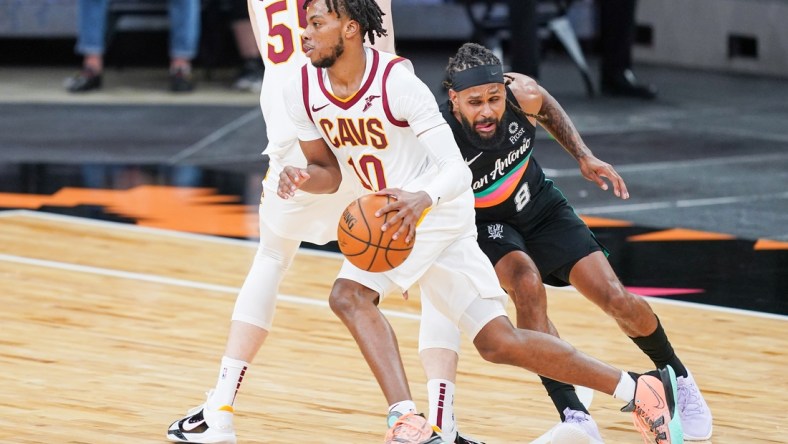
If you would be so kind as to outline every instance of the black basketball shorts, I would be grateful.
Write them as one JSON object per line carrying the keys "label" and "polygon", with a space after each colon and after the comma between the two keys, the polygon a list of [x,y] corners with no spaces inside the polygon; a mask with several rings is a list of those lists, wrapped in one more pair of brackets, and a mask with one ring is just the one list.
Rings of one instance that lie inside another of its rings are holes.
{"label": "black basketball shorts", "polygon": [[477,222],[478,237],[477,242],[494,266],[504,256],[513,251],[522,251],[529,255],[536,265],[545,284],[556,286],[569,286],[569,274],[573,266],[581,259],[596,251],[602,251],[607,255],[607,250],[597,240],[586,224],[578,217],[569,205],[559,205],[532,227],[525,227],[518,220],[517,216],[498,222]]}

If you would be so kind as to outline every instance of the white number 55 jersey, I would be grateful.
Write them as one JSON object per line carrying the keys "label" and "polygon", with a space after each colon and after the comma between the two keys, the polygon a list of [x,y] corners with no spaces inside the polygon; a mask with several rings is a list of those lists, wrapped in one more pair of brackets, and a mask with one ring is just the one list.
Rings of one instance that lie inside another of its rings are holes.
{"label": "white number 55 jersey", "polygon": [[304,0],[253,0],[251,4],[254,14],[253,25],[259,38],[260,52],[265,66],[265,70],[260,99],[261,107],[266,124],[268,140],[274,145],[270,149],[285,147],[297,142],[295,129],[286,114],[284,101],[281,92],[282,87],[293,77],[297,75],[301,66],[308,61],[303,52],[301,35],[307,23],[305,10],[303,8]]}

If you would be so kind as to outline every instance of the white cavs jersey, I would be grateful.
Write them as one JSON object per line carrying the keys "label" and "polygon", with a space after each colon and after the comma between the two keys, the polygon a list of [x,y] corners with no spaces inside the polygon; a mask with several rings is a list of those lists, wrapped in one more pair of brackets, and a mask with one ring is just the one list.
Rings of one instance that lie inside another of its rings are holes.
{"label": "white cavs jersey", "polygon": [[[333,95],[326,70],[305,65],[301,71],[302,87],[301,105],[311,124],[299,126],[299,138],[303,140],[324,138],[349,177],[355,177],[369,193],[388,187],[397,187],[412,191],[420,190],[419,181],[433,165],[426,149],[422,147],[415,135],[445,123],[444,117],[434,114],[435,99],[423,83],[414,76],[409,60],[366,47],[367,60],[365,75],[359,90],[350,98],[340,99]],[[401,91],[409,91],[408,97],[404,97]]]}
{"label": "white cavs jersey", "polygon": [[[285,93],[290,115],[297,128],[299,139],[307,141],[322,138],[337,158],[345,180],[356,179],[369,193],[386,188],[400,188],[409,191],[422,191],[437,173],[437,167],[428,150],[417,138],[418,134],[446,124],[429,89],[414,75],[410,62],[395,55],[366,48],[366,71],[359,90],[351,97],[341,99],[333,95],[327,71],[308,64],[303,67],[300,77],[292,82]],[[428,212],[418,227],[413,253],[404,264],[385,274],[402,288],[408,288],[425,272],[450,244],[463,237],[475,238],[473,195],[469,186],[467,191],[451,201],[442,201]]]}

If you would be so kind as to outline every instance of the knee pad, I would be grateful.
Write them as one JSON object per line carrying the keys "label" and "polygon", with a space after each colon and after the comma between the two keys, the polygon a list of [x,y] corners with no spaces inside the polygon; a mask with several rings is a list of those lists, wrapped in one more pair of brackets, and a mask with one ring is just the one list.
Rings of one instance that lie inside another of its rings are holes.
{"label": "knee pad", "polygon": [[451,350],[459,354],[460,344],[460,330],[455,324],[433,306],[423,288],[422,289],[421,299],[422,311],[419,335],[419,352],[431,348],[439,348]]}
{"label": "knee pad", "polygon": [[242,321],[270,331],[275,310],[276,300],[280,284],[291,263],[300,245],[300,241],[278,237],[261,223],[260,229],[261,237],[256,255],[241,289],[237,297],[233,313],[232,320]]}

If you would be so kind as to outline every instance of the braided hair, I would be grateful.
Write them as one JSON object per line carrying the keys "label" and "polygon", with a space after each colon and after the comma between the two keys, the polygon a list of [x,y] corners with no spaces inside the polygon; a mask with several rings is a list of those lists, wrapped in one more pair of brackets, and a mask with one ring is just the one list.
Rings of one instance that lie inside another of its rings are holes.
{"label": "braided hair", "polygon": [[[362,35],[366,35],[371,45],[374,44],[376,35],[381,37],[388,35],[386,29],[383,28],[383,20],[382,18],[384,14],[378,5],[375,0],[325,0],[328,12],[334,12],[339,17],[346,13],[350,19],[356,21],[361,27],[362,31]],[[315,0],[305,0],[303,8],[305,9]]]}
{"label": "braided hair", "polygon": [[[501,65],[501,61],[492,51],[481,45],[474,43],[464,43],[458,50],[454,57],[450,57],[445,72],[446,77],[443,84],[448,90],[454,87],[454,78],[457,73],[473,67],[487,65]],[[527,113],[520,108],[519,104],[510,100],[507,95],[506,100],[507,104],[514,112],[522,117],[530,117],[542,122],[550,120],[544,115]],[[505,85],[510,85],[514,79],[512,76],[504,74]]]}

